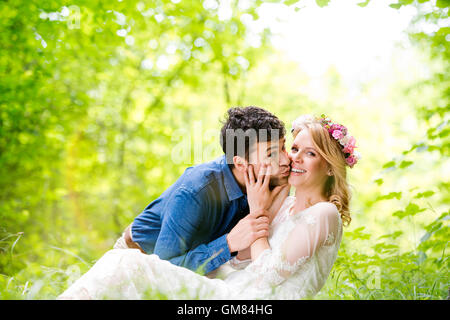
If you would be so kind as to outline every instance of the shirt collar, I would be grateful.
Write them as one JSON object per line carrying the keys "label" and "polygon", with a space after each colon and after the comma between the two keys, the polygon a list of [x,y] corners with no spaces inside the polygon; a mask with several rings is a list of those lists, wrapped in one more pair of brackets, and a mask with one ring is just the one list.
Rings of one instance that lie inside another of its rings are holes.
{"label": "shirt collar", "polygon": [[238,184],[229,166],[226,161],[226,156],[224,155],[219,159],[223,170],[224,183],[227,194],[230,201],[232,201],[239,198],[244,196],[244,194]]}

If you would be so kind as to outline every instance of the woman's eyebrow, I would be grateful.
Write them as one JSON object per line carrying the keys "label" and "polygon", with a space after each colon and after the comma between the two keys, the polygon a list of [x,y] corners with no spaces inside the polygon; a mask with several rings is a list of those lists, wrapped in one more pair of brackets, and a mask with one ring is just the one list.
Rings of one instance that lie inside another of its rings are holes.
{"label": "woman's eyebrow", "polygon": [[[311,146],[307,146],[302,149],[311,149],[315,151],[317,150],[313,147]],[[291,148],[294,147],[299,148],[294,142],[291,147]]]}

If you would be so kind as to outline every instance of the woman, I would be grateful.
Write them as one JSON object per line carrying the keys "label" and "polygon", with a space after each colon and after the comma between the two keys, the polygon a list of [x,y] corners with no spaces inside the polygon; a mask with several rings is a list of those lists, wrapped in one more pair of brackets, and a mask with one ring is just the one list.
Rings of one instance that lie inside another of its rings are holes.
{"label": "woman", "polygon": [[[323,116],[319,120],[309,116],[303,116],[294,121],[292,131],[295,138],[289,156],[291,160],[291,172],[288,183],[295,188],[295,197],[284,195],[286,197],[276,215],[269,217],[271,224],[269,237],[256,240],[249,249],[239,253],[229,264],[235,269],[223,279],[210,279],[184,268],[173,265],[169,262],[159,259],[157,255],[146,255],[135,249],[118,249],[109,251],[84,275],[58,298],[63,299],[138,299],[145,298],[147,293],[157,292],[165,298],[174,299],[293,299],[312,298],[324,285],[336,258],[342,236],[342,225],[350,223],[349,205],[350,195],[346,177],[346,166],[353,167],[359,158],[354,150],[356,141],[350,136],[344,126],[333,123]],[[271,204],[267,195],[269,187],[268,183],[271,166],[262,166],[257,182],[250,167],[245,179],[250,212],[268,208]]]}

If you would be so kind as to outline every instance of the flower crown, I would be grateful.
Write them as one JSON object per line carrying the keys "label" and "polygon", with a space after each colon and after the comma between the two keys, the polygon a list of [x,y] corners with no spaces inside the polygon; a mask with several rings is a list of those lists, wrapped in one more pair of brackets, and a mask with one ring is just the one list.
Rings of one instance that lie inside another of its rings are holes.
{"label": "flower crown", "polygon": [[332,123],[331,119],[322,114],[321,118],[315,119],[310,116],[304,116],[300,117],[293,122],[291,132],[293,132],[299,129],[299,127],[302,123],[309,122],[317,121],[329,132],[330,136],[340,143],[341,149],[344,154],[347,165],[351,168],[361,159],[361,155],[355,150],[356,146],[356,141],[354,137],[349,135],[346,127],[340,124]]}

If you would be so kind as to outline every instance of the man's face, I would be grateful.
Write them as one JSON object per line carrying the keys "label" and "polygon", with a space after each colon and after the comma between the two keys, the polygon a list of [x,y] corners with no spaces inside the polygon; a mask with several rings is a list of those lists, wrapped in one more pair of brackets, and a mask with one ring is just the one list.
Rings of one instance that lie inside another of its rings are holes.
{"label": "man's face", "polygon": [[272,190],[275,186],[287,184],[290,172],[290,162],[285,146],[285,139],[284,137],[277,141],[258,142],[250,149],[249,158],[249,164],[253,166],[255,179],[257,179],[258,174],[262,164],[271,164],[271,176],[269,185]]}

